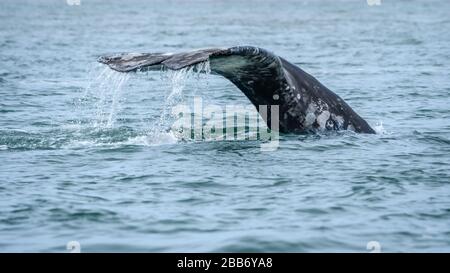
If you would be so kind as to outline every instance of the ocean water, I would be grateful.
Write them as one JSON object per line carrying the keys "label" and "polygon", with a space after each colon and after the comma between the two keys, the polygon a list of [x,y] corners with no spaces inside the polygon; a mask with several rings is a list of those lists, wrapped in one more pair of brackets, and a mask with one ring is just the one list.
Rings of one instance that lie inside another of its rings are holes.
{"label": "ocean water", "polygon": [[[450,252],[450,35],[450,1],[405,1],[381,0],[381,5],[369,5],[365,0],[279,1],[181,1],[114,1],[80,0],[80,5],[70,5],[78,1],[52,0],[33,1],[1,0],[0,9],[0,252],[67,252],[67,242],[78,241],[82,252],[193,252],[271,251],[290,252],[369,252],[366,245],[373,240],[385,252]],[[261,151],[261,140],[196,139],[177,136],[170,110],[179,104],[192,105],[194,97],[201,97],[206,105],[251,105],[244,95],[228,81],[209,74],[158,72],[123,74],[114,72],[95,62],[99,55],[117,52],[174,52],[198,48],[236,45],[252,45],[266,48],[300,66],[342,97],[378,131],[376,135],[355,134],[350,132],[310,135],[281,135],[278,150]]]}

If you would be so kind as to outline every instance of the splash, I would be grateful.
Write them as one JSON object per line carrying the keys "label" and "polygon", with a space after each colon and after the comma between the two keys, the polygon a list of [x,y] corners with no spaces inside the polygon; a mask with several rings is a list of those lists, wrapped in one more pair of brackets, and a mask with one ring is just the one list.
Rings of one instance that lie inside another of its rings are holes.
{"label": "splash", "polygon": [[381,121],[377,122],[373,128],[375,130],[376,134],[386,134],[387,132],[383,125],[383,123],[384,122]]}
{"label": "splash", "polygon": [[180,139],[172,130],[172,125],[175,120],[172,109],[184,101],[186,97],[193,94],[185,94],[184,90],[190,79],[194,80],[194,87],[189,90],[194,92],[201,89],[198,85],[207,83],[206,78],[210,72],[209,61],[201,63],[178,70],[161,70],[161,83],[167,85],[167,91],[162,102],[162,108],[159,117],[147,126],[135,128],[118,124],[117,119],[125,105],[126,97],[122,97],[122,92],[131,74],[117,72],[107,67],[96,67],[90,71],[89,79],[77,104],[81,111],[77,113],[77,123],[65,126],[72,132],[71,147],[83,146],[96,146],[137,145],[150,146],[177,143]]}
{"label": "splash", "polygon": [[101,71],[93,71],[98,74],[91,75],[83,95],[82,100],[90,102],[93,102],[93,107],[89,110],[93,110],[92,119],[90,122],[95,128],[113,128],[116,120],[117,113],[119,112],[121,107],[120,103],[121,97],[121,92],[125,84],[129,78],[129,74],[117,72],[112,70],[105,66]]}
{"label": "splash", "polygon": [[[183,91],[185,88],[189,79],[195,79],[195,83],[204,82],[208,82],[207,80],[203,81],[202,77],[207,78],[211,71],[209,61],[205,61],[200,63],[177,70],[163,70],[162,77],[163,82],[169,83],[168,89],[169,91],[165,98],[161,115],[159,119],[149,131],[151,137],[159,138],[163,134],[170,132],[172,124],[175,120],[172,109],[183,102],[185,98]],[[194,93],[200,88],[196,85],[194,88]]]}
{"label": "splash", "polygon": [[96,104],[96,114],[95,123],[96,127],[112,127],[114,124],[116,115],[119,110],[119,103],[121,91],[124,84],[129,77],[127,73],[121,73],[111,70],[106,73],[106,75],[100,85],[98,91],[99,99]]}

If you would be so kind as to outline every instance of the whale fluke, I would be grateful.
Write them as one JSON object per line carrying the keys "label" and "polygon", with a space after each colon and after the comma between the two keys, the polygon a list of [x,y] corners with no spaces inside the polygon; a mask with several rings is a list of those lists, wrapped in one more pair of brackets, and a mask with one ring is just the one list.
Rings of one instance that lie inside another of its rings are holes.
{"label": "whale fluke", "polygon": [[304,133],[328,130],[351,130],[362,133],[376,133],[365,120],[360,117],[344,100],[328,89],[312,76],[280,57],[264,49],[250,46],[239,46],[228,48],[209,48],[180,53],[125,53],[106,56],[101,56],[98,61],[107,65],[112,69],[121,72],[156,70],[163,68],[177,70],[204,62],[209,60],[211,73],[220,75],[228,79],[241,90],[258,110],[260,106],[267,105],[268,109],[267,117],[263,117],[270,129],[271,123],[270,105],[279,105],[279,131],[283,133]]}

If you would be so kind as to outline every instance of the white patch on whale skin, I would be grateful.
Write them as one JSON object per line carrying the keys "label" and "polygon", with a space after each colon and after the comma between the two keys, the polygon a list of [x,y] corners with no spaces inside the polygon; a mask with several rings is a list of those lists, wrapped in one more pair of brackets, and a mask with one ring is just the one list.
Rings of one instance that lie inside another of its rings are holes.
{"label": "white patch on whale skin", "polygon": [[315,104],[316,103],[310,103],[306,111],[305,122],[304,126],[307,128],[311,126],[315,121],[316,120],[316,116],[315,111],[316,113],[317,108]]}
{"label": "white patch on whale skin", "polygon": [[310,112],[306,115],[305,120],[305,126],[306,128],[309,127],[315,122],[316,118],[315,114],[311,112]]}
{"label": "white patch on whale skin", "polygon": [[355,131],[355,127],[350,123],[347,128],[347,130],[354,131]]}
{"label": "white patch on whale skin", "polygon": [[310,103],[308,106],[308,108],[306,112],[309,113],[313,113],[314,115],[317,110],[317,108],[315,104],[316,103]]}
{"label": "white patch on whale skin", "polygon": [[344,121],[345,121],[343,117],[338,115],[332,114],[331,115],[332,119],[335,121],[339,129],[341,129],[343,127]]}
{"label": "white patch on whale skin", "polygon": [[328,109],[329,109],[328,104],[319,99],[317,102],[313,102],[308,105],[308,108],[306,112],[305,121],[305,127],[310,127],[315,121],[319,125],[319,129],[324,130],[325,130],[327,122],[330,118],[331,116],[334,121],[335,121],[341,124],[343,124],[344,120],[341,116],[332,115]]}
{"label": "white patch on whale skin", "polygon": [[328,111],[323,111],[322,113],[318,115],[316,120],[319,125],[321,129],[325,129],[326,127],[326,123],[327,121],[330,117],[330,112]]}

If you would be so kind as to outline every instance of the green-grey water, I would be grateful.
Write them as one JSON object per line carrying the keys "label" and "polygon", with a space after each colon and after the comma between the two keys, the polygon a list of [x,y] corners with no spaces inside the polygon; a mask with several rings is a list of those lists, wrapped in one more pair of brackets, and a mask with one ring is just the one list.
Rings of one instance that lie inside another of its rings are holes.
{"label": "green-grey water", "polygon": [[[450,35],[450,2],[445,0],[423,1],[381,1],[381,5],[369,6],[365,0],[343,1],[180,1],[80,1],[80,5],[70,5],[64,0],[24,1],[1,0],[0,9],[0,252],[67,252],[66,243],[78,240],[83,252],[98,251],[150,252],[195,251],[367,252],[366,243],[377,240],[384,252],[450,251]],[[270,152],[260,151],[261,140],[245,140],[185,139],[165,130],[173,124],[166,111],[177,104],[191,105],[193,96],[200,96],[204,103],[222,105],[251,105],[244,95],[228,81],[214,75],[184,75],[179,80],[166,71],[125,75],[113,72],[95,62],[99,55],[115,52],[174,52],[199,48],[235,45],[253,45],[268,49],[301,67],[343,98],[377,130],[376,136],[346,132],[311,135],[281,135],[278,149]]]}

